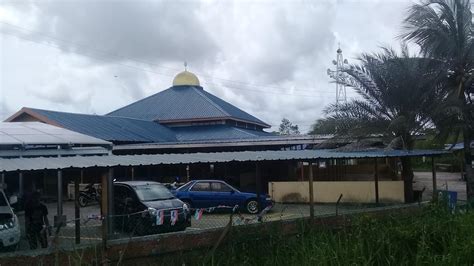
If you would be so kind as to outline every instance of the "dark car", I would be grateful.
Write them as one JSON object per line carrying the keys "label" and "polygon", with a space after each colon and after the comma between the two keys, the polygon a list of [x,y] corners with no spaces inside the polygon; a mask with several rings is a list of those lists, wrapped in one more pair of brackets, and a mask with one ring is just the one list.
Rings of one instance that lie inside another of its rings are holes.
{"label": "dark car", "polygon": [[175,195],[184,202],[188,204],[190,208],[203,208],[216,207],[220,205],[223,205],[231,207],[238,205],[240,210],[244,210],[252,214],[256,214],[262,209],[272,205],[271,198],[267,195],[264,194],[260,195],[260,207],[257,201],[257,195],[254,193],[248,193],[240,191],[223,181],[219,180],[195,180],[187,183],[174,191]]}
{"label": "dark car", "polygon": [[130,181],[126,182],[115,182],[114,185],[114,218],[114,227],[120,231],[131,232],[138,235],[152,234],[161,232],[180,231],[184,230],[191,225],[191,215],[187,205],[177,198],[163,185],[157,182],[145,181]]}

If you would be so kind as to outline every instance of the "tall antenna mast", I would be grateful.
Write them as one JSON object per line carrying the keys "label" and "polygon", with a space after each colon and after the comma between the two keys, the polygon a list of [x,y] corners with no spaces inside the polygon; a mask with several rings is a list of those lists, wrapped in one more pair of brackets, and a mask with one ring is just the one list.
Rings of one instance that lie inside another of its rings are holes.
{"label": "tall antenna mast", "polygon": [[347,67],[345,69],[345,63],[347,66],[348,62],[346,58],[345,60],[343,57],[342,51],[339,43],[339,46],[337,50],[337,59],[332,61],[336,68],[335,70],[328,69],[327,73],[331,78],[335,80],[336,88],[336,106],[338,106],[347,102],[346,91],[346,82],[344,82],[346,79],[346,75],[345,71]]}

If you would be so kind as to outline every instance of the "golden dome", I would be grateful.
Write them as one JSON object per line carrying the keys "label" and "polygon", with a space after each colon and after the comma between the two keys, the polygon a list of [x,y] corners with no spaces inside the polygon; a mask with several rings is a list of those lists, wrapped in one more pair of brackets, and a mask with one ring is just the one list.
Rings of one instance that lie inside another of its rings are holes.
{"label": "golden dome", "polygon": [[199,80],[196,75],[186,70],[182,72],[178,74],[177,74],[173,80],[173,86],[180,86],[184,85],[193,86],[200,86],[200,84]]}

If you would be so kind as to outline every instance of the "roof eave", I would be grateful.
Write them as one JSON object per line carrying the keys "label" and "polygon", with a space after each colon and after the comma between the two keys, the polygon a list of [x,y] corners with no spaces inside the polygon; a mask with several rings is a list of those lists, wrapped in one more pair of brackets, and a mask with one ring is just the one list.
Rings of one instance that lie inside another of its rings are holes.
{"label": "roof eave", "polygon": [[23,114],[27,114],[37,119],[41,122],[62,128],[62,125],[61,125],[45,116],[38,113],[31,109],[27,107],[22,107],[21,109],[6,119],[4,122],[15,122],[14,120]]}
{"label": "roof eave", "polygon": [[188,122],[204,122],[208,121],[225,120],[233,120],[239,122],[247,123],[256,125],[260,126],[264,128],[270,128],[271,126],[263,122],[261,123],[254,121],[240,119],[230,116],[223,116],[221,117],[208,117],[200,118],[180,119],[156,119],[153,121],[163,124],[185,123]]}

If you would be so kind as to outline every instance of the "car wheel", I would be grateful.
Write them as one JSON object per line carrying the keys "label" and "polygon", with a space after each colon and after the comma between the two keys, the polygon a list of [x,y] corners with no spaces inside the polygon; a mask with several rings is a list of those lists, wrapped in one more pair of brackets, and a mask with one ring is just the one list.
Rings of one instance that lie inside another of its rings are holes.
{"label": "car wheel", "polygon": [[250,199],[246,204],[246,209],[248,213],[253,214],[257,214],[259,210],[258,205],[258,203],[256,199]]}
{"label": "car wheel", "polygon": [[88,202],[88,201],[84,196],[80,195],[78,199],[79,204],[82,208],[83,207],[87,206]]}

